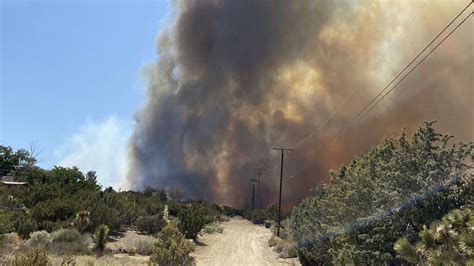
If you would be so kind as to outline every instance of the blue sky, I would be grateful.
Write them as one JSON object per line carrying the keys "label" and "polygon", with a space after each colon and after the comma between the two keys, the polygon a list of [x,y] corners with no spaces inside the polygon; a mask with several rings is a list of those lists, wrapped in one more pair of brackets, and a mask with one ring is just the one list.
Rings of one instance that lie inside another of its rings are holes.
{"label": "blue sky", "polygon": [[[49,168],[57,164],[71,165],[76,160],[82,169],[105,162],[94,162],[98,160],[114,160],[113,155],[118,153],[117,149],[123,149],[133,124],[133,115],[139,108],[145,97],[145,83],[141,74],[142,67],[156,59],[155,40],[160,27],[169,12],[169,4],[166,0],[145,1],[18,1],[0,0],[1,17],[0,104],[0,143],[17,148],[28,148],[32,142],[37,142],[40,150],[41,166]],[[120,139],[120,143],[111,143],[108,153],[81,163],[88,154],[102,152],[104,147],[97,147],[97,134],[112,142]],[[117,173],[102,170],[102,174],[112,174],[106,180],[118,180]]]}

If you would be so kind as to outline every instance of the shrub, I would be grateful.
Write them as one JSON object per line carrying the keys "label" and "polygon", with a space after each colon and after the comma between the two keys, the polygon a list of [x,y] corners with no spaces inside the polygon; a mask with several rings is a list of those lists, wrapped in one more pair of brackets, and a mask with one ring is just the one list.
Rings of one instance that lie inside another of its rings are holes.
{"label": "shrub", "polygon": [[52,233],[52,241],[55,242],[67,242],[65,243],[77,242],[82,241],[82,236],[77,229],[60,229]]}
{"label": "shrub", "polygon": [[15,213],[12,218],[14,224],[15,232],[17,232],[21,237],[26,238],[30,233],[36,231],[37,227],[38,226],[36,222],[30,214],[20,213]]}
{"label": "shrub", "polygon": [[223,233],[223,227],[217,223],[213,223],[206,225],[204,228],[204,232],[208,234],[221,233]]}
{"label": "shrub", "polygon": [[162,215],[156,214],[157,215],[149,216],[142,216],[138,217],[135,223],[139,232],[149,234],[154,234],[160,231],[166,223]]}
{"label": "shrub", "polygon": [[198,233],[201,231],[208,220],[205,215],[205,211],[197,204],[191,204],[190,206],[186,207],[181,210],[178,215],[179,223],[179,228],[182,233],[185,234],[186,238],[196,239]]}
{"label": "shrub", "polygon": [[264,224],[267,219],[268,216],[266,211],[264,210],[253,210],[250,215],[250,220],[255,224]]}
{"label": "shrub", "polygon": [[270,239],[269,238],[268,243],[269,247],[272,247],[277,245],[279,240],[278,239],[276,236],[272,235]]}
{"label": "shrub", "polygon": [[4,242],[3,240],[4,246],[5,246],[9,248],[17,248],[19,247],[21,243],[21,239],[17,233],[9,233],[4,235]]}
{"label": "shrub", "polygon": [[410,263],[421,265],[429,265],[435,262],[445,265],[463,265],[467,258],[473,258],[472,250],[474,250],[474,210],[466,208],[462,210],[458,209],[454,209],[444,216],[441,221],[433,222],[430,228],[425,227],[419,233],[419,242],[414,245],[405,237],[400,238],[394,245],[394,249],[400,257]]}
{"label": "shrub", "polygon": [[154,243],[156,241],[145,239],[140,239],[135,242],[135,249],[138,254],[146,256],[150,255],[153,253]]}
{"label": "shrub", "polygon": [[137,253],[137,249],[135,248],[130,248],[128,251],[128,255],[131,256],[135,256]]}
{"label": "shrub", "polygon": [[274,251],[278,253],[282,252],[285,245],[283,241],[278,241],[274,249]]}
{"label": "shrub", "polygon": [[288,258],[294,258],[298,257],[298,251],[295,245],[291,245],[288,249]]}
{"label": "shrub", "polygon": [[61,229],[52,233],[51,232],[52,242],[50,246],[50,250],[59,255],[70,254],[70,255],[75,254],[85,254],[89,252],[89,244],[86,236],[82,236],[76,229]]}
{"label": "shrub", "polygon": [[297,250],[294,244],[290,243],[287,243],[283,245],[283,248],[281,252],[280,257],[285,258],[293,258],[297,257]]}
{"label": "shrub", "polygon": [[194,250],[194,246],[191,242],[187,240],[174,223],[170,223],[165,226],[158,236],[158,240],[155,244],[155,249],[154,247],[153,253],[150,259],[150,264],[167,265],[193,265],[195,262],[193,257],[189,255]]}
{"label": "shrub", "polygon": [[30,237],[28,241],[27,242],[30,247],[41,247],[45,248],[49,246],[49,245],[52,241],[51,235],[47,232],[43,230],[44,231],[38,231],[30,233]]}
{"label": "shrub", "polygon": [[14,265],[17,266],[45,266],[50,265],[51,262],[48,256],[48,254],[46,250],[41,248],[37,248],[27,252],[26,254],[22,255],[16,255],[14,261]]}
{"label": "shrub", "polygon": [[76,258],[74,256],[70,255],[65,255],[62,260],[61,262],[61,266],[75,266],[77,265]]}
{"label": "shrub", "polygon": [[104,250],[106,245],[106,243],[108,237],[109,229],[107,225],[102,225],[104,224],[100,225],[99,226],[96,230],[94,237],[96,243],[95,247],[101,254]]}
{"label": "shrub", "polygon": [[14,225],[11,219],[12,214],[8,212],[1,212],[0,215],[0,235],[3,234],[9,233],[14,231]]}

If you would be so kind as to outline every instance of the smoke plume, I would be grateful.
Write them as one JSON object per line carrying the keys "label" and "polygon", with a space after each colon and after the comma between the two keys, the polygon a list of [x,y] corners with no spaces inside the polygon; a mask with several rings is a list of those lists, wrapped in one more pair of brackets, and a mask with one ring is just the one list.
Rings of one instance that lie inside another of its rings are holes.
{"label": "smoke plume", "polygon": [[[296,203],[308,194],[309,188],[326,179],[328,170],[336,168],[386,137],[399,135],[404,127],[409,133],[427,120],[438,120],[437,129],[471,141],[474,135],[472,102],[474,98],[472,87],[473,52],[472,22],[467,22],[424,63],[360,123],[333,142],[328,141],[381,89],[466,5],[468,1],[322,1],[291,1],[283,0],[261,1],[183,0],[173,2],[173,13],[167,24],[162,28],[157,41],[158,60],[145,68],[148,81],[148,95],[146,103],[136,115],[135,129],[129,143],[128,184],[135,189],[152,186],[181,190],[187,197],[205,199],[238,207],[243,205],[244,193],[250,192],[249,178],[255,177],[253,168],[260,166],[268,169],[262,179],[262,200],[264,204],[275,203],[278,195],[280,152],[270,150],[273,145],[291,147],[308,135],[336,110],[336,114],[321,130],[293,151],[285,154],[285,175],[283,197],[286,206]],[[290,177],[306,159],[311,162],[294,176]]]}

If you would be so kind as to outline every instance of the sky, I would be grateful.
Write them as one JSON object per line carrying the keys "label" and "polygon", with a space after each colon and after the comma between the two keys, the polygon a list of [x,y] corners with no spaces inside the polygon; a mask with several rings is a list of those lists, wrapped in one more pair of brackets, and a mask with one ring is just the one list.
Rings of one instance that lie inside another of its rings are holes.
{"label": "sky", "polygon": [[126,144],[133,127],[133,116],[145,100],[146,86],[142,73],[143,66],[156,60],[156,36],[170,8],[166,0],[114,1],[41,1],[22,1],[0,0],[0,143],[15,148],[28,148],[36,142],[40,167],[50,168],[55,165],[68,166],[77,165],[82,171],[97,170],[100,183],[104,186],[120,187],[124,172]]}

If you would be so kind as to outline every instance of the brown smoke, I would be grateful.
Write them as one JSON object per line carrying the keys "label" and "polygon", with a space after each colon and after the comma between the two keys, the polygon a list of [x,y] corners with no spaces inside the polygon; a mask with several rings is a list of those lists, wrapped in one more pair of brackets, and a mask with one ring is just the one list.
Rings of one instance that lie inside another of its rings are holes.
{"label": "brown smoke", "polygon": [[[279,153],[270,149],[285,131],[279,145],[291,147],[318,127],[335,109],[340,110],[321,131],[287,156],[285,168],[287,176],[306,159],[311,159],[311,164],[294,177],[285,179],[284,200],[289,206],[308,194],[309,188],[326,178],[328,170],[336,168],[380,141],[384,137],[399,135],[403,126],[410,132],[426,120],[438,120],[437,128],[471,141],[474,135],[472,102],[474,98],[472,87],[473,52],[473,23],[469,21],[359,124],[332,143],[327,142],[340,129],[466,5],[468,1],[430,1],[404,33],[404,28],[426,1],[294,1],[282,0],[264,1],[184,0],[175,2],[172,19],[161,31],[157,43],[159,58],[155,64],[145,69],[149,80],[147,102],[136,115],[135,131],[130,141],[128,181],[132,188],[139,189],[148,186],[179,188],[189,197],[202,198],[239,207],[243,205],[243,193],[249,192],[249,178],[254,176],[252,168],[258,166],[270,154],[264,165],[268,169],[262,183],[263,202],[274,203],[277,196],[279,169]],[[343,104],[347,96],[352,94],[350,100]]]}

